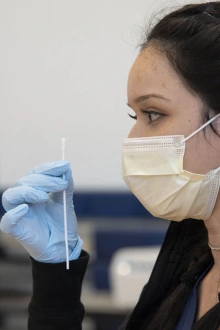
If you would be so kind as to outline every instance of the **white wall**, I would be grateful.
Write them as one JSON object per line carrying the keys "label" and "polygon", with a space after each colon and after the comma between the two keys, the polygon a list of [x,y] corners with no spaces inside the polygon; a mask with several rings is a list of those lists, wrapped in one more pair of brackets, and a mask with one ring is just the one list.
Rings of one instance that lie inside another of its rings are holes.
{"label": "white wall", "polygon": [[34,166],[46,161],[61,159],[60,142],[61,137],[67,137],[67,157],[71,162],[77,189],[108,189],[125,188],[121,175],[121,143],[128,133],[133,123],[127,116],[128,109],[126,105],[126,82],[128,73],[132,63],[137,54],[135,47],[140,35],[140,29],[152,13],[169,5],[175,5],[184,1],[126,0],[95,0],[91,1],[61,0],[0,0],[0,109],[1,113],[0,130],[0,187],[6,187],[12,184]]}

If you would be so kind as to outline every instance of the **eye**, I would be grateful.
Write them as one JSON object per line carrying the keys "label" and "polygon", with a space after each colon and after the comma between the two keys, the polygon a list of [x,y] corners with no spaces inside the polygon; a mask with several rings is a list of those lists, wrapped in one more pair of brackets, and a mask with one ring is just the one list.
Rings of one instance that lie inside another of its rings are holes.
{"label": "eye", "polygon": [[158,119],[159,119],[160,115],[161,114],[154,112],[156,113],[152,112],[148,112],[149,121],[152,122]]}
{"label": "eye", "polygon": [[149,111],[141,109],[140,109],[142,113],[147,115],[149,119],[149,124],[159,119],[160,117],[166,115],[155,111]]}
{"label": "eye", "polygon": [[[166,114],[155,111],[149,110],[140,109],[141,113],[144,113],[142,114],[147,115],[149,121],[148,124],[150,124],[158,120],[162,116],[166,116]],[[128,113],[129,117],[130,117],[135,120],[137,120],[137,115],[132,115]]]}

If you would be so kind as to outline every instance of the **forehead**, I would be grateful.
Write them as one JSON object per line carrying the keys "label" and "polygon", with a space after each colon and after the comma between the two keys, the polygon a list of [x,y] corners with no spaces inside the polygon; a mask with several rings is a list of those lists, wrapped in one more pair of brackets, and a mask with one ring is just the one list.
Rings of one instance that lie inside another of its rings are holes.
{"label": "forehead", "polygon": [[133,100],[142,95],[153,93],[161,94],[165,97],[177,102],[180,97],[184,97],[189,94],[189,93],[182,83],[176,72],[172,69],[165,55],[159,53],[154,49],[152,47],[148,47],[139,54],[132,67],[129,74],[128,81],[128,99],[130,103]]}

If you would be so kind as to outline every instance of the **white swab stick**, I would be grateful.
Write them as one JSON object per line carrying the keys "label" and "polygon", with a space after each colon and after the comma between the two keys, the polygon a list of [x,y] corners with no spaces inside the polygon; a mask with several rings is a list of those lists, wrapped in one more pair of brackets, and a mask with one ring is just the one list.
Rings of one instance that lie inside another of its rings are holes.
{"label": "white swab stick", "polygon": [[[64,214],[64,228],[65,238],[66,256],[66,269],[69,269],[69,253],[68,242],[67,225],[67,220],[66,203],[66,190],[63,191],[63,196]],[[62,160],[65,160],[65,145],[66,139],[64,138],[63,137],[61,141],[62,143]],[[65,181],[65,174],[63,174],[63,178]]]}

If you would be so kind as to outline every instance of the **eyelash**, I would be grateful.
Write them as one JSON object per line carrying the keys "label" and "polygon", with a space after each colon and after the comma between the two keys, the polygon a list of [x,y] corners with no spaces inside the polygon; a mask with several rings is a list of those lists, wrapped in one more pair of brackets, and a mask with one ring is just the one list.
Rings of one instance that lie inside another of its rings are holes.
{"label": "eyelash", "polygon": [[[160,117],[154,120],[151,120],[150,115],[157,115],[164,116],[166,115],[155,111],[149,111],[141,109],[140,109],[143,114],[147,114],[149,119],[149,124],[151,124],[153,122],[157,121]],[[134,115],[134,116],[128,113],[129,117],[130,117],[135,120],[137,120],[137,115]]]}

